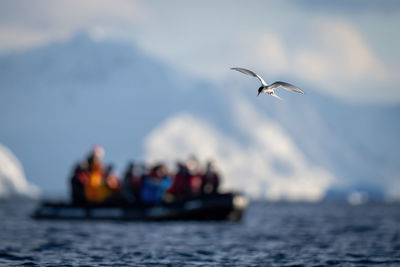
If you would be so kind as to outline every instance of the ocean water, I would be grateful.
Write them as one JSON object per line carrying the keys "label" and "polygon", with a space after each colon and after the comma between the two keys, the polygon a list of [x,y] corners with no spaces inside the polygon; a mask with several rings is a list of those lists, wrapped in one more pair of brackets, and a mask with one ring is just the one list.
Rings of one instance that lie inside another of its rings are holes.
{"label": "ocean water", "polygon": [[321,203],[317,204],[269,203],[263,202],[251,203],[241,223],[224,222],[144,222],[36,221],[28,218],[37,203],[28,202],[18,203],[0,203],[0,266],[327,266],[331,265],[344,266],[365,266],[369,265],[392,266],[400,266],[400,204],[373,203],[356,206],[352,206],[345,203]]}

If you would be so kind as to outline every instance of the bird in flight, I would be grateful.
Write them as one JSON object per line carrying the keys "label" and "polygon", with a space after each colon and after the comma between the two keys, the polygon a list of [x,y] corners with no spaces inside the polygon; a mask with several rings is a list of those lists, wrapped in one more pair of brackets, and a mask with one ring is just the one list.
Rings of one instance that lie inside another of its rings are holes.
{"label": "bird in flight", "polygon": [[247,69],[241,68],[232,68],[230,69],[235,70],[245,74],[248,75],[255,77],[259,79],[261,83],[261,87],[259,87],[257,96],[259,96],[261,92],[262,93],[266,93],[271,95],[279,99],[281,99],[277,94],[276,96],[275,90],[276,88],[281,87],[287,90],[289,90],[303,94],[304,94],[304,91],[291,84],[285,82],[279,81],[277,81],[269,85],[258,75],[255,73]]}

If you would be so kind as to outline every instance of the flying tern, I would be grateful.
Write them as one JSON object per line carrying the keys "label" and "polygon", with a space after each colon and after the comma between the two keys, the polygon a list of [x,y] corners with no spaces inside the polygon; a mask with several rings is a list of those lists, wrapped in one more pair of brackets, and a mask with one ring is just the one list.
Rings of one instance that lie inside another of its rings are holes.
{"label": "flying tern", "polygon": [[258,88],[258,92],[257,96],[259,96],[261,92],[262,93],[266,93],[271,95],[279,99],[281,99],[277,94],[276,96],[275,90],[276,88],[281,87],[287,90],[289,90],[303,94],[304,94],[304,91],[293,85],[292,84],[280,81],[277,81],[269,85],[258,75],[255,73],[247,69],[241,68],[232,68],[230,69],[235,70],[245,74],[248,75],[255,77],[259,79],[261,83],[261,87]]}

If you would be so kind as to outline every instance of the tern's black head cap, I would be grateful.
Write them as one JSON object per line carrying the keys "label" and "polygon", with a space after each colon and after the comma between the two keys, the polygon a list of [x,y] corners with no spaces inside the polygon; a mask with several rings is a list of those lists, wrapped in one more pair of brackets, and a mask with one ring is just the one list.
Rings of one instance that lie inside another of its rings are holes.
{"label": "tern's black head cap", "polygon": [[261,87],[259,87],[257,96],[261,93],[264,88],[262,85]]}

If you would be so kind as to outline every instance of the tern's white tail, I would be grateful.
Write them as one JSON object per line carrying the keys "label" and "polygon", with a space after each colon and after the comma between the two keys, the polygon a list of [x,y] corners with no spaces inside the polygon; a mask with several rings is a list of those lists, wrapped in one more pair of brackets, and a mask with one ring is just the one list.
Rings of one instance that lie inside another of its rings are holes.
{"label": "tern's white tail", "polygon": [[280,100],[284,100],[282,98],[275,94],[275,93],[274,91],[271,95],[279,99]]}

